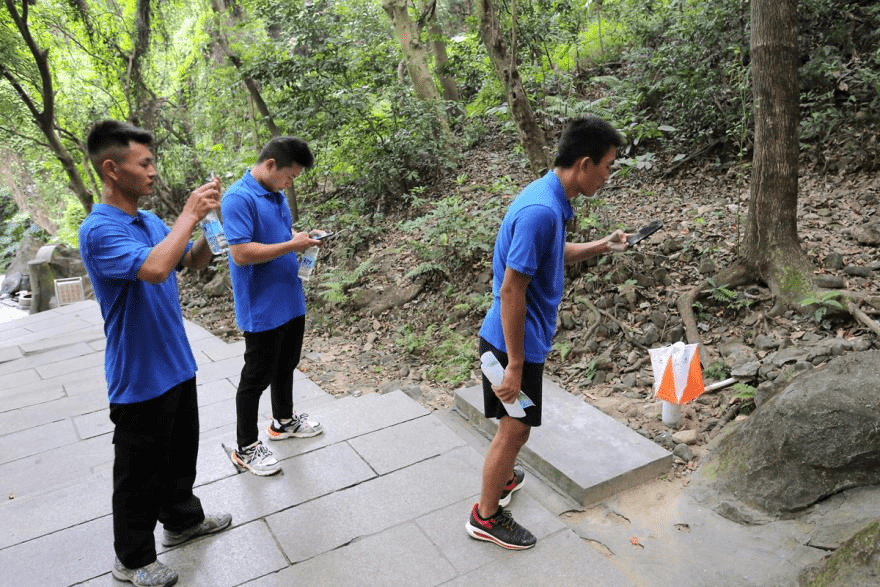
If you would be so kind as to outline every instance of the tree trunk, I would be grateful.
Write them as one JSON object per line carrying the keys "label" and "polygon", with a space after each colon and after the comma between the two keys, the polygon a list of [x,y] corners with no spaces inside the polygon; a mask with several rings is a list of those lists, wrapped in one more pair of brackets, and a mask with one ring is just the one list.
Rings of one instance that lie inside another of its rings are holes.
{"label": "tree trunk", "polygon": [[[232,49],[226,36],[222,31],[218,31],[217,42],[229,60],[241,74],[242,80],[249,93],[252,103],[260,114],[270,132],[272,138],[282,135],[267,105],[262,96],[257,82],[251,76],[244,72],[242,60]],[[288,204],[293,222],[299,220],[298,207],[298,198],[293,184],[286,192]],[[227,9],[225,0],[212,0],[212,7],[216,13],[222,15]],[[235,18],[241,18],[236,13]],[[262,148],[258,144],[257,149]]]}
{"label": "tree trunk", "polygon": [[480,34],[494,65],[497,74],[506,88],[509,108],[512,116],[517,126],[521,143],[528,158],[531,170],[537,175],[542,174],[551,165],[545,137],[543,131],[539,125],[526,95],[515,61],[515,53],[508,54],[492,0],[478,0],[477,4],[480,18]]}
{"label": "tree trunk", "polygon": [[77,197],[88,214],[91,210],[94,201],[93,195],[86,187],[72,156],[63,144],[56,130],[56,123],[54,109],[54,99],[55,95],[48,60],[48,50],[40,49],[31,35],[28,22],[28,2],[21,3],[21,13],[13,0],[5,0],[6,7],[20,34],[31,54],[39,74],[39,82],[40,86],[36,88],[42,104],[42,111],[23,84],[30,82],[27,78],[19,77],[0,62],[0,75],[8,81],[19,98],[28,109],[35,124],[40,129],[55,157],[60,162],[68,177],[68,185]]}
{"label": "tree trunk", "polygon": [[430,29],[432,50],[434,54],[435,64],[438,71],[438,76],[443,92],[444,99],[448,101],[459,101],[459,92],[454,77],[443,72],[448,65],[448,57],[446,49],[445,38],[440,28],[436,22],[432,22]]}
{"label": "tree trunk", "polygon": [[753,82],[753,107],[755,123],[755,144],[748,216],[740,254],[742,262],[760,279],[766,282],[776,296],[778,308],[793,305],[813,289],[812,265],[801,247],[797,232],[798,166],[798,130],[799,100],[797,75],[798,51],[796,0],[753,0],[751,4],[751,67]]}
{"label": "tree trunk", "polygon": [[420,39],[420,32],[417,23],[409,17],[407,0],[383,0],[382,4],[391,21],[403,53],[406,66],[415,93],[418,98],[425,101],[436,101],[439,96],[428,63],[428,50]]}

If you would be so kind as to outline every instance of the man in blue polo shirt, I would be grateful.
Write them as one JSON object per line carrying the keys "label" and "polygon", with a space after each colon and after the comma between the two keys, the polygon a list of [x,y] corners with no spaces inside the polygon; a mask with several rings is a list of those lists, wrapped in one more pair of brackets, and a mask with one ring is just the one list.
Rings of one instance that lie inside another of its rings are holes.
{"label": "man in blue polo shirt", "polygon": [[[504,548],[518,550],[533,547],[537,538],[515,521],[506,508],[513,493],[523,486],[524,472],[515,462],[520,449],[527,442],[532,427],[541,425],[542,377],[545,359],[551,348],[564,281],[564,265],[606,253],[626,250],[626,234],[619,230],[604,238],[588,243],[566,243],[566,224],[574,216],[569,202],[578,195],[592,196],[607,180],[617,149],[623,142],[618,132],[604,120],[588,117],[569,122],[561,138],[553,170],[527,186],[509,207],[497,235],[493,259],[493,302],[480,330],[480,354],[490,350],[505,368],[502,385],[495,387],[483,376],[484,413],[486,417],[499,419],[498,428],[484,462],[480,500],[472,509],[465,529],[472,538],[491,542]],[[514,402],[521,389],[531,401],[522,418],[509,416],[501,403]]]}
{"label": "man in blue polo shirt", "polygon": [[153,530],[158,520],[164,524],[164,545],[173,546],[200,535],[217,532],[231,525],[231,515],[205,516],[199,499],[193,494],[199,439],[199,424],[195,377],[196,363],[187,339],[179,303],[175,269],[207,267],[212,255],[203,235],[194,245],[189,240],[195,225],[219,202],[219,181],[207,183],[193,191],[171,230],[153,213],[137,209],[139,199],[151,194],[157,177],[150,133],[122,122],[110,120],[97,123],[88,134],[87,148],[92,164],[102,181],[102,203],[96,205],[79,229],[80,251],[101,309],[106,337],[105,364],[111,419],[114,423],[113,516],[115,559],[112,574],[118,579],[140,586],[172,585],[179,578],[176,572],[157,560]]}
{"label": "man in blue polo shirt", "polygon": [[237,322],[245,337],[244,363],[236,396],[237,428],[237,449],[230,454],[234,464],[259,476],[271,475],[280,471],[280,464],[271,452],[258,438],[258,413],[260,396],[266,387],[270,387],[273,420],[267,430],[268,439],[276,440],[314,436],[323,432],[322,425],[304,413],[296,414],[293,410],[293,377],[300,358],[305,328],[305,298],[302,283],[297,274],[299,267],[297,253],[323,243],[304,232],[293,233],[291,215],[284,192],[303,169],[313,166],[313,155],[305,142],[295,137],[275,137],[263,148],[255,165],[230,187],[222,199],[222,215],[230,253],[229,263]]}

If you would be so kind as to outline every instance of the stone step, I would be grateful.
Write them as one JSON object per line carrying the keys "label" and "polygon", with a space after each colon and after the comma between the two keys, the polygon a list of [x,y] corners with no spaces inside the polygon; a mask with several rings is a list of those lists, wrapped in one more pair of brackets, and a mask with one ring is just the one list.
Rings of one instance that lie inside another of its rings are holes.
{"label": "stone step", "polygon": [[[542,425],[533,429],[529,440],[520,453],[520,460],[542,475],[563,493],[583,505],[593,504],[621,491],[641,484],[667,471],[672,462],[672,454],[611,417],[569,393],[546,377],[543,380],[543,404]],[[497,420],[483,417],[482,386],[478,386],[455,390],[455,405],[458,413],[484,434],[492,438],[497,428]]]}

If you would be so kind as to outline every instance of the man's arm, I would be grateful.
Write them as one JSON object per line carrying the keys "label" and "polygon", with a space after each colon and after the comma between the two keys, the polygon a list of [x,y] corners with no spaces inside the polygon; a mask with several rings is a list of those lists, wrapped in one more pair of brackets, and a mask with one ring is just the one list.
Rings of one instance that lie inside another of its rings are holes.
{"label": "man's arm", "polygon": [[509,403],[515,400],[521,388],[524,363],[524,340],[526,309],[526,293],[531,277],[507,267],[500,291],[501,305],[501,321],[508,358],[508,364],[505,370],[505,375],[502,385],[495,388],[495,392],[501,401]]}
{"label": "man's arm", "polygon": [[219,185],[219,180],[202,185],[192,192],[185,205],[183,210],[171,230],[161,242],[153,247],[150,253],[138,271],[137,278],[152,284],[162,283],[181,262],[188,243],[196,224],[206,215],[209,210],[217,207],[220,198]]}
{"label": "man's arm", "polygon": [[230,245],[230,254],[234,263],[239,266],[243,266],[264,263],[275,259],[291,252],[302,252],[312,246],[322,246],[322,241],[311,238],[307,232],[294,233],[292,240],[280,243],[268,244],[253,242],[234,244]]}
{"label": "man's arm", "polygon": [[601,239],[585,243],[572,243],[568,242],[565,244],[564,261],[566,264],[570,264],[611,252],[621,252],[627,249],[627,245],[626,239],[628,235],[621,230],[616,230],[611,234]]}
{"label": "man's arm", "polygon": [[204,235],[202,235],[194,244],[181,260],[183,266],[198,270],[208,266],[214,256]]}

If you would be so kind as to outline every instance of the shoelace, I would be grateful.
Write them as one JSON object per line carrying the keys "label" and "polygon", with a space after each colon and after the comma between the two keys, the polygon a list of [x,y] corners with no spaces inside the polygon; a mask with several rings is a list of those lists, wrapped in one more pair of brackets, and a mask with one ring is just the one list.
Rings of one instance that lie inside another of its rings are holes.
{"label": "shoelace", "polygon": [[507,510],[502,508],[500,513],[496,517],[497,524],[498,524],[507,529],[512,531],[516,529],[516,524],[513,518],[511,513]]}
{"label": "shoelace", "polygon": [[271,451],[265,447],[262,443],[259,443],[249,451],[252,455],[249,461],[254,460],[262,459],[263,457],[271,455]]}

